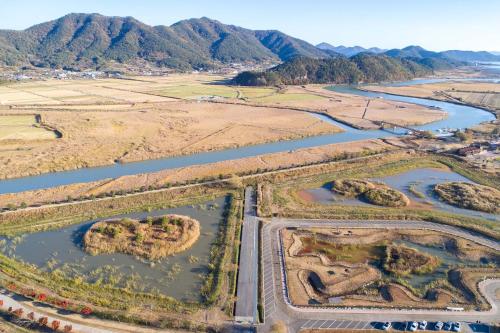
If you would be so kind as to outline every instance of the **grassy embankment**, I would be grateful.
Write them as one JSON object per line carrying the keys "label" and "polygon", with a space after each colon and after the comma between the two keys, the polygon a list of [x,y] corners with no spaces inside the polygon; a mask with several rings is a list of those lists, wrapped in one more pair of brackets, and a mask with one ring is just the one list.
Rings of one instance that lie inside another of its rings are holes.
{"label": "grassy embankment", "polygon": [[188,313],[192,317],[198,310],[216,308],[225,311],[233,306],[234,280],[236,265],[234,265],[235,234],[239,227],[241,202],[242,198],[241,191],[224,188],[199,187],[188,190],[151,193],[131,199],[127,197],[105,202],[94,202],[22,212],[10,216],[7,221],[4,215],[0,227],[1,233],[30,232],[76,223],[100,216],[106,216],[136,211],[150,210],[203,202],[224,195],[230,195],[224,215],[224,222],[220,225],[216,240],[211,247],[209,257],[209,274],[204,279],[201,302],[183,302],[158,293],[145,293],[101,283],[90,284],[81,279],[69,279],[57,272],[45,272],[32,265],[25,264],[0,254],[1,286],[11,289],[13,282],[18,290],[41,290],[47,293],[51,298],[91,306],[97,317],[161,327],[169,327],[202,330],[204,325],[185,319]]}
{"label": "grassy embankment", "polygon": [[299,197],[297,193],[301,189],[318,187],[335,179],[355,178],[359,179],[388,176],[419,168],[432,168],[449,169],[462,175],[477,183],[490,186],[496,188],[500,188],[500,181],[496,178],[477,170],[473,170],[463,163],[448,157],[429,155],[408,155],[407,157],[398,159],[390,158],[375,159],[361,163],[339,164],[336,169],[314,174],[296,175],[287,179],[282,179],[278,186],[271,186],[269,181],[262,187],[259,196],[263,197],[259,209],[262,214],[298,218],[325,218],[361,220],[372,219],[411,220],[423,220],[458,226],[479,232],[496,239],[500,239],[500,227],[493,221],[465,216],[431,209],[421,209],[413,207],[399,208],[384,208],[357,206],[325,205],[312,202],[306,202]]}

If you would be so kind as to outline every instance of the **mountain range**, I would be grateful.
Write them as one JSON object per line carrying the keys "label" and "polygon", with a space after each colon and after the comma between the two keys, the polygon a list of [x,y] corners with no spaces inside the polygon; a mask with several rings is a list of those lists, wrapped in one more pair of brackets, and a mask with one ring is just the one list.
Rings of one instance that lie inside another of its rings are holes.
{"label": "mountain range", "polygon": [[157,65],[180,69],[205,68],[232,62],[257,62],[269,61],[280,62],[296,56],[319,57],[329,57],[327,53],[304,41],[275,30],[251,30],[231,25],[226,25],[214,20],[206,18],[184,20],[169,26],[149,26],[131,17],[109,17],[97,14],[70,14],[55,20],[36,25],[22,31],[0,30],[0,63],[7,65],[31,64],[36,66],[51,67],[96,67],[110,60],[125,62],[136,59],[142,59]]}
{"label": "mountain range", "polygon": [[307,42],[275,30],[252,30],[226,24],[207,18],[183,20],[170,26],[150,26],[130,17],[111,17],[98,14],[77,14],[73,13],[54,20],[36,25],[24,30],[0,30],[0,66],[30,66],[74,69],[101,68],[111,61],[125,63],[141,60],[159,66],[163,66],[179,70],[206,69],[215,68],[232,63],[281,63],[297,57],[303,57],[315,59],[349,57],[362,53],[383,54],[393,58],[433,59],[425,61],[446,65],[454,61],[500,61],[500,57],[487,52],[457,51],[431,52],[417,46],[412,46],[402,49],[384,50],[377,48],[365,49],[361,47],[335,47],[325,43],[315,46]]}
{"label": "mountain range", "polygon": [[347,57],[350,57],[363,52],[367,52],[376,54],[385,52],[386,50],[375,47],[369,48],[364,48],[360,46],[347,47],[342,45],[338,46],[334,46],[330,44],[324,42],[317,45],[315,46],[318,48],[322,50],[327,50],[335,52],[343,55]]}

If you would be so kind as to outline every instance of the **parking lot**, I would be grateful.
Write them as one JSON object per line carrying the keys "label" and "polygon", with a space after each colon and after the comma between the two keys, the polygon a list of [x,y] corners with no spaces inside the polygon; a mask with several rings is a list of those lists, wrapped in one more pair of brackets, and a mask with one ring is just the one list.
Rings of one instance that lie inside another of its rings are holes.
{"label": "parking lot", "polygon": [[[321,307],[310,308],[293,306],[288,298],[287,286],[286,281],[287,277],[282,265],[282,248],[280,243],[279,230],[284,227],[309,227],[321,224],[335,226],[348,224],[348,222],[328,221],[275,219],[272,223],[265,223],[262,232],[262,301],[264,313],[264,325],[259,327],[258,332],[268,332],[271,324],[276,321],[285,321],[289,326],[289,332],[298,332],[305,329],[333,329],[354,331],[371,330],[382,330],[383,321],[391,321],[390,331],[406,331],[406,321],[411,320],[420,321],[425,319],[430,322],[425,330],[433,332],[435,321],[458,321],[462,323],[460,332],[489,332],[487,325],[473,323],[478,319],[487,322],[495,322],[497,318],[498,305],[490,295],[494,295],[498,283],[494,281],[484,286],[484,293],[489,295],[494,306],[491,311],[481,312],[473,312],[410,310],[360,309],[351,308],[336,309]],[[407,223],[389,222],[384,221],[377,224],[370,222],[370,227],[407,227]],[[452,228],[425,222],[419,222],[424,228],[446,228],[446,231],[452,233],[456,231]],[[477,236],[465,234],[467,238],[474,238]],[[357,221],[356,226],[368,223]],[[419,225],[415,222],[412,227]],[[479,240],[486,242],[490,240]]]}
{"label": "parking lot", "polygon": [[373,322],[354,321],[338,320],[306,320],[301,324],[301,329],[345,329],[356,330],[371,329],[375,328],[375,323]]}

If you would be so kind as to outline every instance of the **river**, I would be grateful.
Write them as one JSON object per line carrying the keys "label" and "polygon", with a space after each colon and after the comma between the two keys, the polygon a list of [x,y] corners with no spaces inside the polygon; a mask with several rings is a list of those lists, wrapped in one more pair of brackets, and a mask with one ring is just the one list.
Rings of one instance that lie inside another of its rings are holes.
{"label": "river", "polygon": [[[121,176],[155,172],[163,170],[244,158],[264,154],[280,152],[331,144],[393,136],[398,134],[380,130],[359,130],[337,122],[327,117],[319,117],[343,129],[342,133],[304,138],[295,140],[282,141],[211,152],[200,153],[191,155],[150,160],[121,164],[120,163],[101,167],[83,168],[75,170],[49,173],[33,176],[0,180],[0,194],[7,193],[12,193],[53,187],[75,183],[96,181],[111,178],[116,178]],[[337,86],[327,88],[338,92],[354,94],[375,98],[412,103],[428,106],[438,107],[449,114],[446,119],[421,126],[416,126],[417,129],[433,131],[443,127],[454,128],[464,128],[473,126],[485,121],[490,121],[495,119],[492,114],[484,110],[472,107],[425,99],[391,95],[387,94],[361,91],[353,87]],[[408,84],[418,84],[419,80],[405,83]]]}

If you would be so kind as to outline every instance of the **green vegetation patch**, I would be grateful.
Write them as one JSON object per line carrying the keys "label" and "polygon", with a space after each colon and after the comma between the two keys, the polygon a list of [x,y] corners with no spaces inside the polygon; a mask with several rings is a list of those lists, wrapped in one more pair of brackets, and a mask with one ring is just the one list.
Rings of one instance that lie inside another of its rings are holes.
{"label": "green vegetation patch", "polygon": [[332,242],[326,240],[318,239],[318,235],[314,234],[313,235],[301,238],[302,246],[299,255],[316,254],[322,254],[329,258],[332,261],[341,261],[351,263],[363,263],[367,260],[378,260],[384,256],[385,245],[376,243],[370,244],[344,244]]}
{"label": "green vegetation patch", "polygon": [[366,192],[371,189],[375,189],[375,185],[369,181],[356,179],[339,179],[332,182],[332,190],[335,192],[348,197],[356,197]]}
{"label": "green vegetation patch", "polygon": [[402,193],[394,189],[387,187],[378,187],[367,191],[363,194],[364,198],[369,202],[376,205],[390,207],[403,207],[409,205],[409,199]]}
{"label": "green vegetation patch", "polygon": [[447,183],[437,184],[434,188],[434,190],[442,200],[452,205],[463,208],[491,213],[500,213],[500,191],[494,188],[486,186],[464,182],[449,182]]}
{"label": "green vegetation patch", "polygon": [[370,203],[380,206],[393,207],[401,207],[409,205],[409,199],[402,193],[396,190],[383,185],[376,185],[366,180],[352,179],[340,179],[332,182],[332,190],[335,192],[348,197],[359,197],[361,196]]}
{"label": "green vegetation patch", "polygon": [[433,272],[440,264],[440,260],[436,257],[431,255],[403,245],[391,245],[386,247],[386,251],[384,269],[397,276],[406,276],[412,274],[425,274]]}

